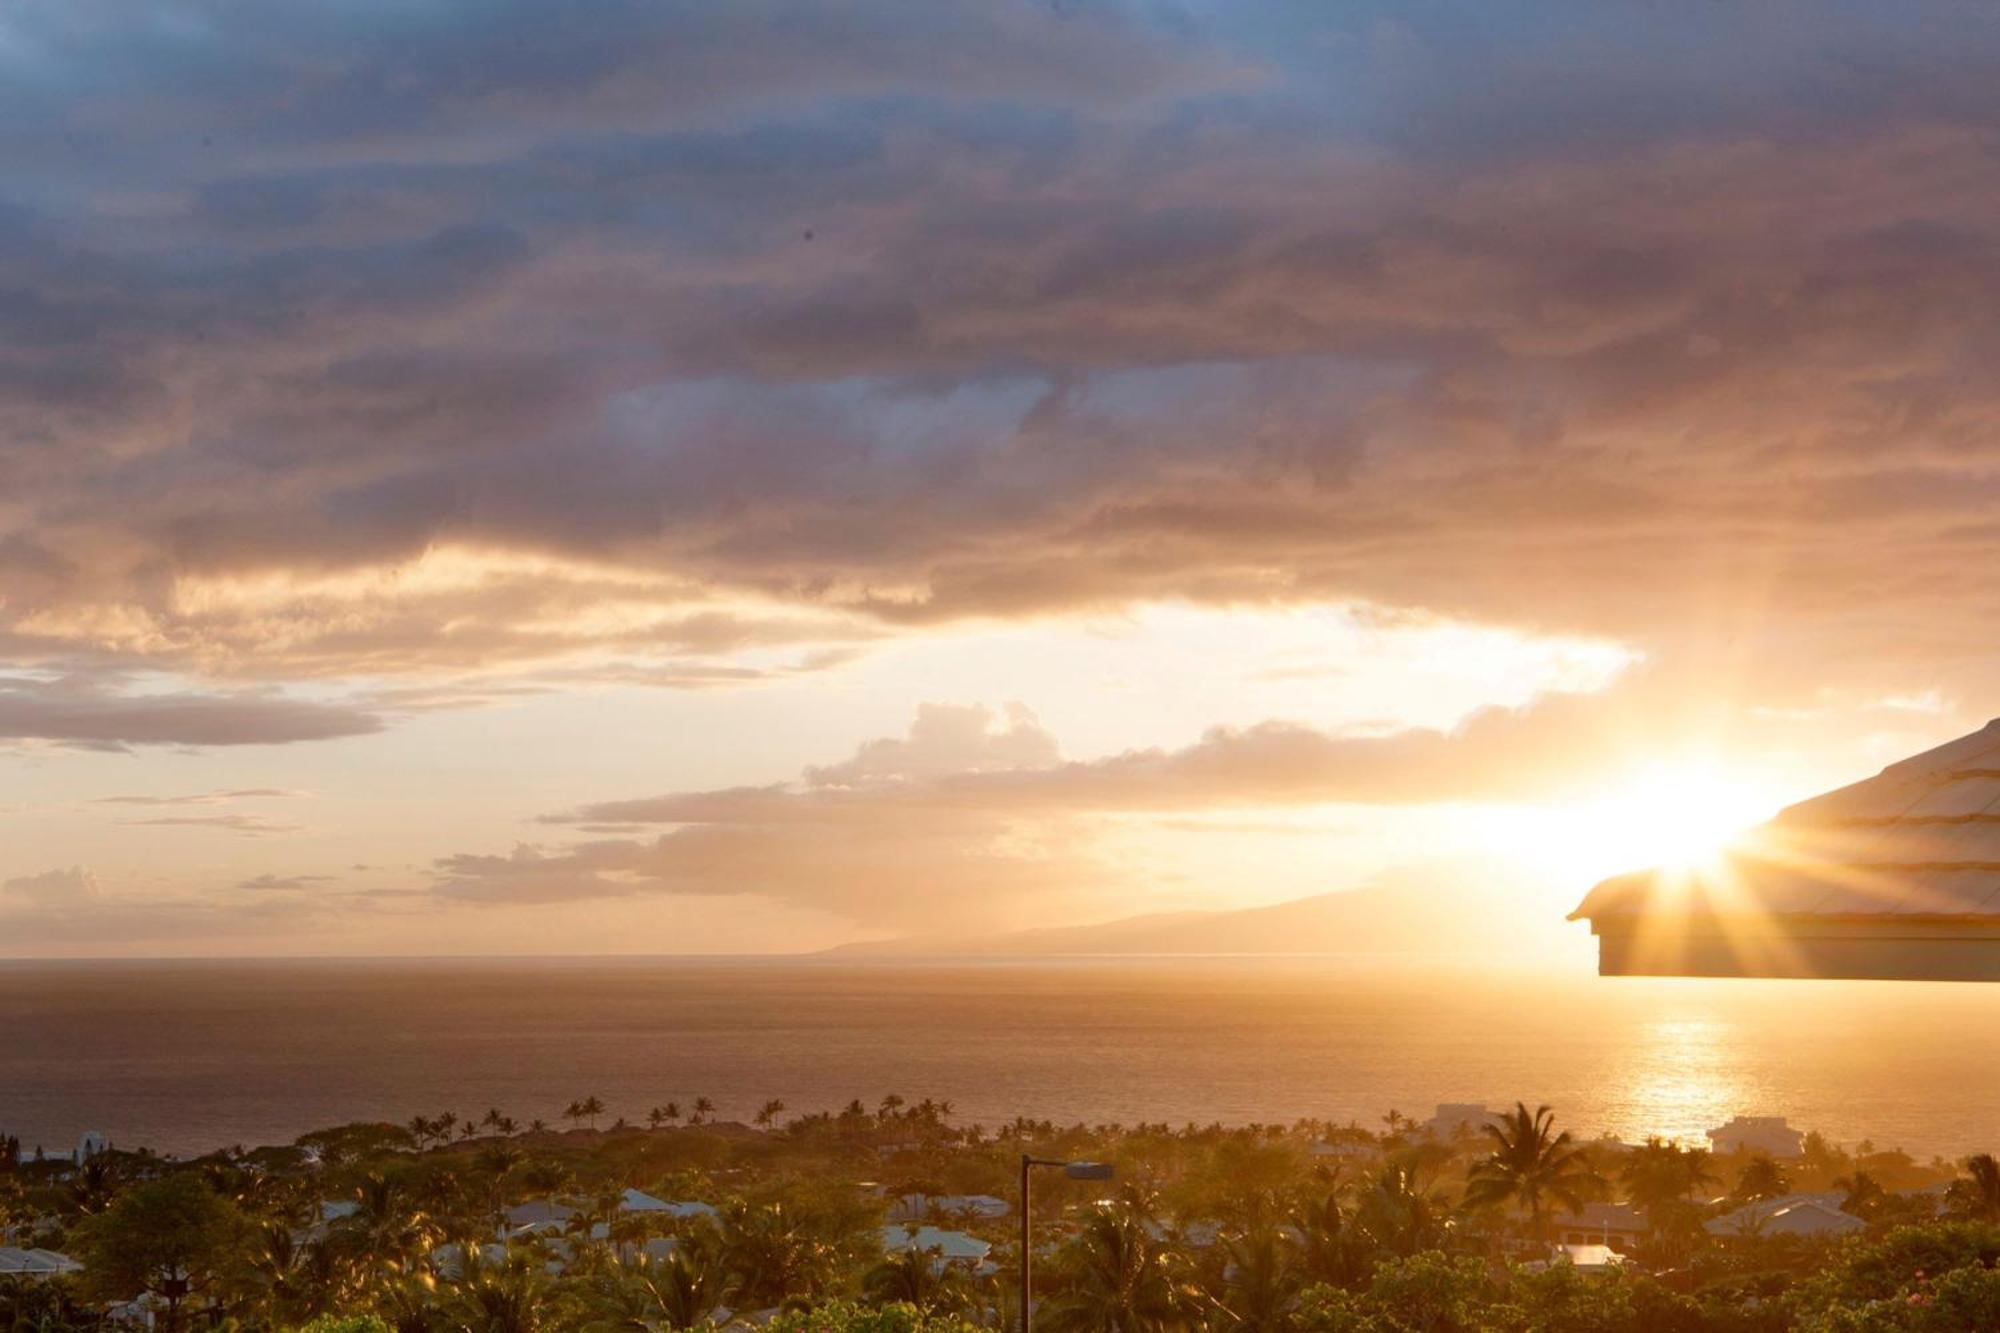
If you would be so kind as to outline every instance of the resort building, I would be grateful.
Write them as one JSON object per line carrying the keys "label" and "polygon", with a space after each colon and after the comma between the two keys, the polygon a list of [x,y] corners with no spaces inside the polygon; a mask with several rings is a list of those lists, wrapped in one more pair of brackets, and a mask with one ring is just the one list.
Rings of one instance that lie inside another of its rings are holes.
{"label": "resort building", "polygon": [[1738,1115],[1721,1127],[1709,1131],[1707,1136],[1714,1152],[1722,1155],[1742,1152],[1759,1153],[1775,1158],[1799,1158],[1803,1151],[1803,1133],[1789,1126],[1784,1117]]}
{"label": "resort building", "polygon": [[1437,1105],[1435,1114],[1421,1126],[1425,1133],[1436,1139],[1448,1139],[1477,1132],[1486,1125],[1499,1125],[1503,1115],[1480,1104],[1445,1103]]}
{"label": "resort building", "polygon": [[507,1208],[504,1213],[505,1232],[509,1234],[526,1233],[541,1231],[560,1231],[576,1214],[576,1209],[550,1199],[525,1201]]}
{"label": "resort building", "polygon": [[1977,732],[1887,767],[1876,776],[1789,807],[1721,853],[1700,863],[1621,874],[1594,887],[1570,918],[1588,920],[1599,941],[1600,974],[2000,980],[2000,719]]}
{"label": "resort building", "polygon": [[1706,1222],[1706,1228],[1711,1235],[1735,1238],[1785,1236],[1816,1238],[1836,1236],[1866,1230],[1866,1222],[1840,1209],[1840,1194],[1815,1194],[1792,1194],[1752,1203]]}
{"label": "resort building", "polygon": [[1380,1151],[1379,1146],[1371,1140],[1344,1139],[1335,1141],[1322,1141],[1311,1144],[1310,1155],[1316,1159],[1335,1159],[1346,1161],[1369,1159],[1375,1157]]}
{"label": "resort building", "polygon": [[1649,1227],[1643,1211],[1629,1204],[1602,1202],[1592,1202],[1576,1213],[1559,1215],[1552,1219],[1552,1225],[1564,1246],[1607,1246],[1617,1249],[1629,1249],[1643,1238]]}
{"label": "resort building", "polygon": [[985,1194],[965,1195],[930,1195],[922,1193],[911,1193],[899,1197],[890,1204],[888,1216],[891,1221],[911,1222],[940,1217],[956,1218],[995,1219],[1008,1216],[1010,1204],[1000,1197]]}
{"label": "resort building", "polygon": [[987,1265],[993,1247],[990,1243],[963,1232],[927,1226],[909,1227],[891,1224],[881,1228],[883,1248],[890,1253],[912,1250],[923,1252],[935,1251],[939,1266],[957,1264],[971,1267],[977,1271]]}
{"label": "resort building", "polygon": [[0,1246],[0,1277],[34,1279],[50,1278],[81,1272],[82,1264],[64,1254],[46,1249]]}
{"label": "resort building", "polygon": [[1604,1274],[1612,1272],[1627,1262],[1626,1256],[1611,1247],[1601,1244],[1565,1244],[1557,1246],[1557,1262],[1566,1262],[1582,1273],[1593,1274]]}
{"label": "resort building", "polygon": [[714,1205],[697,1201],[669,1201],[660,1199],[634,1188],[628,1188],[623,1193],[619,1206],[622,1213],[660,1214],[683,1220],[697,1217],[714,1218],[719,1214]]}

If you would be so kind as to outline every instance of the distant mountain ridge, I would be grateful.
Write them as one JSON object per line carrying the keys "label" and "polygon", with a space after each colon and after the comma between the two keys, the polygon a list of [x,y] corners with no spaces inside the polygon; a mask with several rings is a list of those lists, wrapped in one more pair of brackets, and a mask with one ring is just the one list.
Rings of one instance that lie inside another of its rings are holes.
{"label": "distant mountain ridge", "polygon": [[1386,886],[1331,892],[1254,908],[1149,914],[1081,926],[1042,928],[972,937],[922,936],[844,945],[828,952],[845,956],[1000,955],[1007,956],[1264,954],[1441,954],[1480,951],[1552,938],[1560,922],[1525,921],[1494,893],[1430,887]]}

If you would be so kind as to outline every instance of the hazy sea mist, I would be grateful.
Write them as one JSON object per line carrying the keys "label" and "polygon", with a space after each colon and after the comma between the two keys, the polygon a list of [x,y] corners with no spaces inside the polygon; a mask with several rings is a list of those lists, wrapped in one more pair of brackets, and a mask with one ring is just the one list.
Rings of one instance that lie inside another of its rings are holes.
{"label": "hazy sea mist", "polygon": [[765,1098],[782,1098],[793,1113],[897,1094],[950,1100],[960,1120],[1285,1121],[1307,1116],[1375,1125],[1389,1108],[1424,1116],[1437,1101],[1548,1101],[1578,1131],[1695,1137],[1735,1112],[1781,1114],[1850,1143],[1865,1137],[1924,1156],[2000,1148],[2000,988],[1962,985],[1605,979],[1328,959],[975,961],[518,960],[514,961],[0,962],[0,1132],[64,1149],[85,1129],[174,1152],[281,1141],[332,1122],[493,1108],[558,1124],[564,1103],[590,1093],[635,1121],[653,1104],[708,1095],[724,1118],[746,1119]]}

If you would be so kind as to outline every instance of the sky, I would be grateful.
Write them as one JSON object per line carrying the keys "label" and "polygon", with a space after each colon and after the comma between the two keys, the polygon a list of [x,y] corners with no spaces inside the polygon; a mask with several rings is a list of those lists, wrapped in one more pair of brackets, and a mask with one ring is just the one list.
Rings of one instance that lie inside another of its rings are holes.
{"label": "sky", "polygon": [[1586,887],[1984,723],[2000,680],[1990,635],[2000,600],[2000,12],[1969,5],[1050,3],[155,3],[19,0],[0,11],[0,955],[766,952],[1261,904],[1332,890],[1476,885],[1552,931]]}

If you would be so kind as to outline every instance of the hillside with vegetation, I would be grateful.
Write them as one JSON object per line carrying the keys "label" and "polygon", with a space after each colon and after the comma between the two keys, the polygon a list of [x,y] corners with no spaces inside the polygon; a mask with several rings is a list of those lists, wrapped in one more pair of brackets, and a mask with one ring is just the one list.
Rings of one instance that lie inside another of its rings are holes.
{"label": "hillside with vegetation", "polygon": [[[1848,1151],[1811,1135],[1793,1162],[1658,1142],[1572,1141],[1547,1111],[1528,1108],[1442,1133],[1393,1112],[1379,1125],[956,1125],[947,1104],[897,1099],[790,1118],[772,1101],[751,1125],[714,1122],[705,1099],[611,1122],[594,1096],[570,1104],[566,1130],[493,1112],[326,1128],[288,1145],[224,1151],[186,1162],[112,1148],[77,1161],[0,1151],[1,1252],[64,1259],[62,1272],[0,1274],[0,1328],[43,1332],[120,1327],[418,1333],[771,1328],[778,1333],[955,1333],[1017,1327],[1019,1157],[1110,1162],[1112,1183],[1037,1176],[1034,1215],[1035,1327],[1048,1333],[1438,1333],[1476,1329],[1585,1331],[1938,1330],[2000,1327],[2000,1169],[1991,1158],[1924,1163],[1865,1144]],[[1585,1209],[1618,1200],[1640,1228],[1582,1268],[1559,1246]],[[1801,1198],[1843,1234],[1788,1234],[1777,1221]]]}

